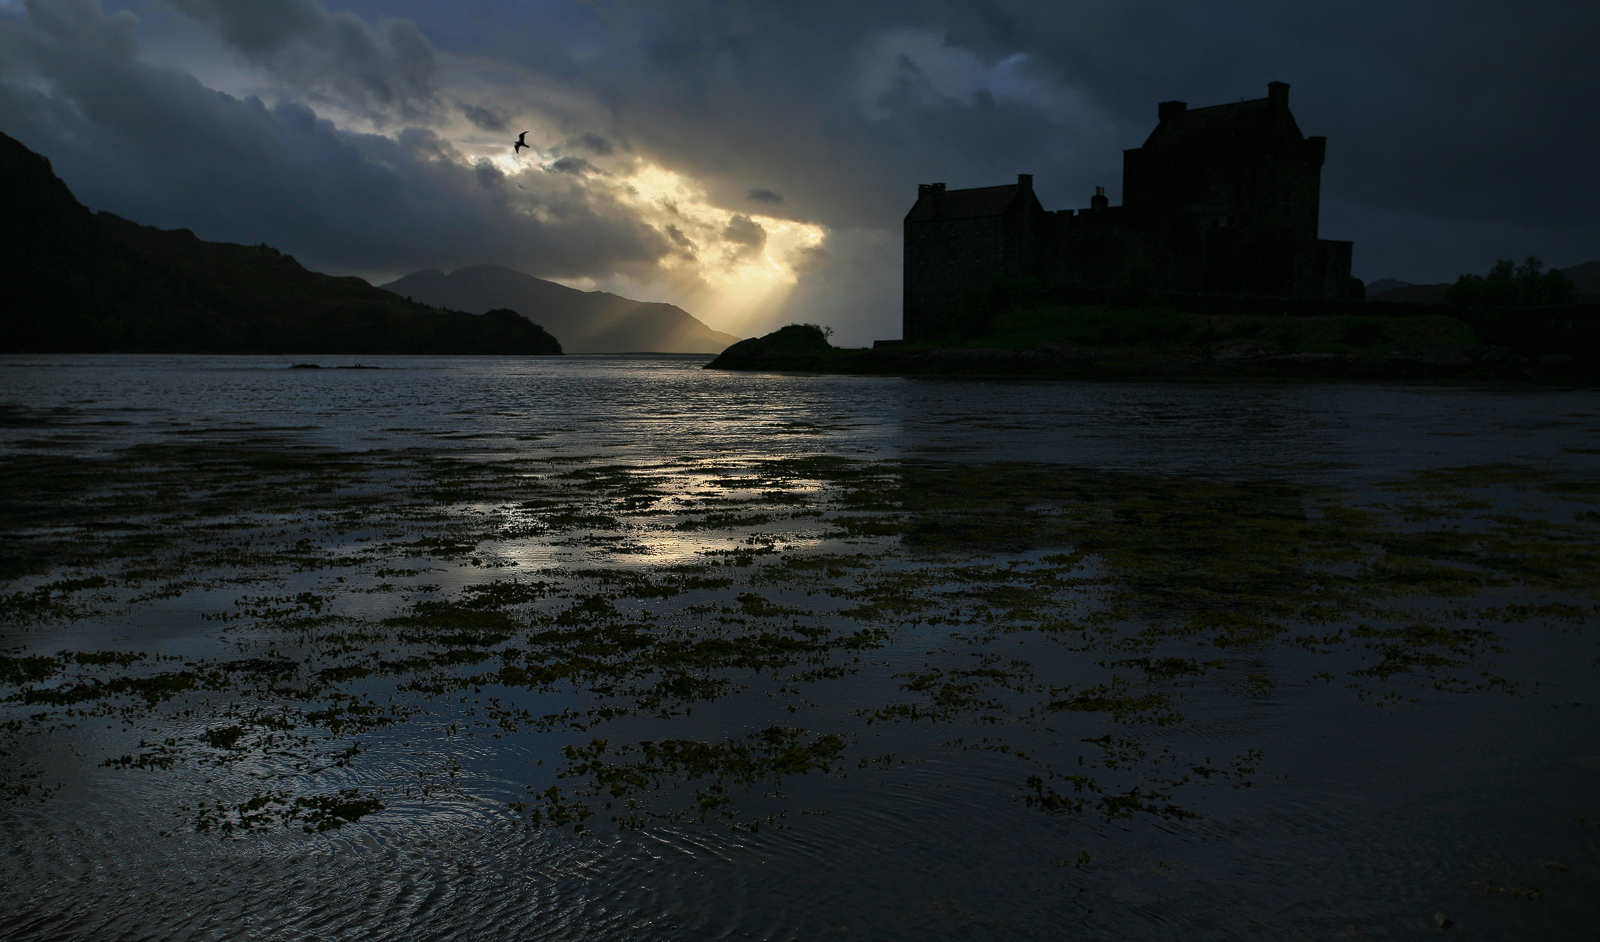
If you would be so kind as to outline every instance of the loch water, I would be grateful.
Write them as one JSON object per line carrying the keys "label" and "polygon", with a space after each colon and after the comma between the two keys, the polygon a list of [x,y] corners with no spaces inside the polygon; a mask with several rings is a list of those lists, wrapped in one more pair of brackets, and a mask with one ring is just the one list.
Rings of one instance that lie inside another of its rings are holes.
{"label": "loch water", "polygon": [[[1600,393],[1579,388],[1266,382],[1146,383],[825,376],[705,371],[703,356],[235,357],[32,355],[0,358],[0,536],[9,544],[0,586],[0,936],[17,939],[1424,939],[1443,930],[1470,939],[1593,938],[1600,907]],[[582,646],[588,611],[611,632],[730,632],[726,658],[619,665],[635,640],[597,655]],[[551,663],[548,684],[483,681],[560,630],[572,658],[612,659],[591,671]],[[272,726],[263,716],[313,717],[357,702],[390,712],[381,723]],[[1219,579],[1252,568],[1238,604],[1282,633],[1233,631]],[[1325,577],[1287,601],[1259,573],[1299,580],[1298,526]],[[250,469],[280,475],[320,503],[302,514],[262,488]],[[776,632],[804,656],[758,663],[734,649]],[[1236,532],[1228,515],[1255,496],[1275,509]],[[565,819],[549,788],[586,797],[591,815]],[[168,694],[140,681],[155,677],[218,677]],[[537,580],[541,592],[491,609],[484,598]],[[1093,535],[1094,552],[1020,530]],[[446,611],[463,642],[419,634]],[[376,804],[318,816],[318,795]],[[53,490],[54,468],[106,470]]]}

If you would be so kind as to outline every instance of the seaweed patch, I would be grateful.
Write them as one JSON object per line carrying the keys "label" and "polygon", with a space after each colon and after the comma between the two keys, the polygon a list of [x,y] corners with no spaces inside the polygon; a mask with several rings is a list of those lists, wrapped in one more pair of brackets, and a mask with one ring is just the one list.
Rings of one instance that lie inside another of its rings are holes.
{"label": "seaweed patch", "polygon": [[[464,740],[514,740],[529,757],[512,808],[531,825],[642,827],[663,820],[774,824],[841,776],[889,774],[937,749],[988,749],[1013,769],[994,798],[1053,814],[1186,819],[1202,813],[1206,786],[1247,786],[1272,759],[1248,744],[1218,764],[1185,745],[1197,713],[1242,712],[1320,681],[1391,708],[1426,694],[1522,689],[1497,663],[1539,631],[1586,631],[1600,612],[1600,491],[1528,465],[1498,464],[1421,472],[1360,496],[1320,485],[1104,472],[1041,464],[796,458],[627,465],[596,460],[208,446],[195,440],[70,461],[35,452],[1,458],[11,495],[0,514],[0,801],[48,800],[61,781],[46,746],[71,743],[101,776],[161,774],[192,783],[170,810],[203,831],[241,835],[269,826],[331,831],[411,798],[393,775],[344,785],[379,753],[422,779],[455,765]],[[155,617],[180,629],[169,650],[61,649],[54,636],[121,638]]]}

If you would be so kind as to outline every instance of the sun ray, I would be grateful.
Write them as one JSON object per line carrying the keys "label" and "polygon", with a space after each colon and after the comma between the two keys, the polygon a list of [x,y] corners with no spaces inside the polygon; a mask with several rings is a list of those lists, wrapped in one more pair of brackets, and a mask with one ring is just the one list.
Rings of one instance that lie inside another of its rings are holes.
{"label": "sun ray", "polygon": [[[818,225],[756,213],[741,212],[713,204],[698,181],[677,172],[643,160],[628,176],[616,179],[617,198],[665,233],[676,232],[679,249],[658,265],[659,285],[677,296],[673,299],[713,328],[742,335],[750,325],[766,322],[779,310],[800,277],[791,259],[803,251],[821,247],[828,231]],[[737,219],[760,227],[760,243],[742,242],[730,237]]]}

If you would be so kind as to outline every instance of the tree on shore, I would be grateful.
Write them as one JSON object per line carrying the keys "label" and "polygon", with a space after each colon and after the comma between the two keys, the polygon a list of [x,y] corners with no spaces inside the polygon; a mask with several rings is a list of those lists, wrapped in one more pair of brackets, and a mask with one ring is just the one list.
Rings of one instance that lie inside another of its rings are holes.
{"label": "tree on shore", "polygon": [[1521,266],[1509,260],[1499,260],[1486,276],[1462,274],[1446,293],[1446,301],[1452,304],[1483,307],[1527,307],[1571,303],[1576,292],[1572,283],[1558,268],[1544,272],[1544,263],[1531,255]]}

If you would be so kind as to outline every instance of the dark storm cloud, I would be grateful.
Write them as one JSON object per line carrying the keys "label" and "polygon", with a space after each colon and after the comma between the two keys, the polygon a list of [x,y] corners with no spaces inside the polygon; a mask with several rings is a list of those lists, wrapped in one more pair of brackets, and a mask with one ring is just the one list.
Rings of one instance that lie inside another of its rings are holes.
{"label": "dark storm cloud", "polygon": [[567,146],[584,148],[599,156],[611,155],[615,149],[610,141],[604,137],[593,132],[587,132],[568,139]]}
{"label": "dark storm cloud", "polygon": [[479,160],[474,165],[474,174],[480,187],[487,189],[493,189],[502,185],[506,179],[506,174],[488,160]]}
{"label": "dark storm cloud", "polygon": [[437,59],[433,46],[412,21],[388,20],[375,30],[353,14],[328,12],[311,0],[170,0],[171,4],[213,28],[226,44],[289,84],[316,95],[326,95],[380,123],[391,118],[413,119],[431,114],[439,107],[436,83]]}
{"label": "dark storm cloud", "polygon": [[224,40],[235,48],[253,57],[267,56],[282,50],[305,36],[326,31],[330,18],[319,5],[311,0],[253,0],[249,2],[228,2],[224,0],[168,0],[176,7],[201,20],[212,24]]}
{"label": "dark storm cloud", "polygon": [[834,260],[833,254],[821,246],[805,246],[792,252],[788,260],[794,270],[798,273],[803,274],[821,269],[825,267]]}
{"label": "dark storm cloud", "polygon": [[667,236],[679,247],[691,254],[697,251],[697,245],[674,224],[668,224],[664,230]]}
{"label": "dark storm cloud", "polygon": [[135,21],[126,14],[103,17],[91,3],[30,3],[33,28],[0,22],[0,60],[7,64],[0,88],[0,127],[49,157],[83,202],[154,226],[192,228],[204,238],[281,246],[314,267],[387,273],[496,261],[553,276],[601,275],[655,259],[667,250],[666,239],[629,212],[592,193],[536,171],[509,176],[486,164],[472,165],[429,128],[408,127],[390,136],[343,131],[305,105],[235,98],[206,88],[188,74],[148,66],[136,60]]}
{"label": "dark storm cloud", "polygon": [[773,205],[778,205],[784,202],[782,195],[770,189],[757,188],[749,191],[748,198],[753,201]]}
{"label": "dark storm cloud", "polygon": [[736,214],[730,220],[722,234],[723,239],[728,242],[754,249],[765,245],[767,238],[767,231],[758,223],[743,214]]}
{"label": "dark storm cloud", "polygon": [[582,158],[567,156],[558,159],[549,164],[546,169],[552,172],[579,176],[599,172],[595,166]]}
{"label": "dark storm cloud", "polygon": [[467,104],[458,104],[461,113],[475,126],[486,131],[504,131],[509,123],[509,115],[501,109]]}

